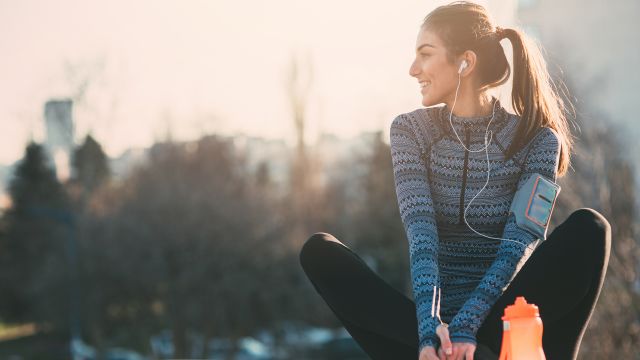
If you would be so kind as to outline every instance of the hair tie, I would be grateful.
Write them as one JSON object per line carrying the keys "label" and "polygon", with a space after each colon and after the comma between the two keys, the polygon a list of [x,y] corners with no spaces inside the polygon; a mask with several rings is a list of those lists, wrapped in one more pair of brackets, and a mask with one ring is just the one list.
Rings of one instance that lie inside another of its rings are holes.
{"label": "hair tie", "polygon": [[502,27],[497,26],[495,32],[498,39],[499,40],[503,38],[504,38],[504,33],[505,29],[501,28]]}

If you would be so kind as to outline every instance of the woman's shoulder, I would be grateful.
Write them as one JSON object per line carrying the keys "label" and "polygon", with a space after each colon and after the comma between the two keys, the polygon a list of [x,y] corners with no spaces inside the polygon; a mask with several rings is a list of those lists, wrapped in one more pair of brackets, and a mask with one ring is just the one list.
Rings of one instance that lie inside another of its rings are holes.
{"label": "woman's shoulder", "polygon": [[542,126],[537,131],[533,136],[529,142],[530,145],[534,147],[541,147],[539,146],[547,147],[552,146],[550,147],[555,147],[559,145],[560,141],[560,137],[558,132],[554,129],[550,127]]}
{"label": "woman's shoulder", "polygon": [[439,131],[436,123],[438,120],[440,112],[443,107],[442,104],[425,108],[419,108],[409,112],[400,114],[393,119],[391,126],[391,128],[403,128],[411,131],[413,135],[419,139],[430,140]]}
{"label": "woman's shoulder", "polygon": [[540,158],[559,157],[561,146],[561,141],[557,131],[549,127],[543,126],[538,128],[525,145],[520,148],[514,156],[514,159],[523,166],[528,162],[534,160],[539,160]]}

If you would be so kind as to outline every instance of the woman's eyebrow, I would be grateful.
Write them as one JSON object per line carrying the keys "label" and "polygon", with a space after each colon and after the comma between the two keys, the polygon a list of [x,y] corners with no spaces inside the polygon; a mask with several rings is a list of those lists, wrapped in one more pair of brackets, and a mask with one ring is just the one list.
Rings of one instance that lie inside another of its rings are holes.
{"label": "woman's eyebrow", "polygon": [[435,48],[435,46],[431,44],[427,43],[425,43],[421,45],[416,49],[416,51],[420,51],[423,47],[428,47]]}

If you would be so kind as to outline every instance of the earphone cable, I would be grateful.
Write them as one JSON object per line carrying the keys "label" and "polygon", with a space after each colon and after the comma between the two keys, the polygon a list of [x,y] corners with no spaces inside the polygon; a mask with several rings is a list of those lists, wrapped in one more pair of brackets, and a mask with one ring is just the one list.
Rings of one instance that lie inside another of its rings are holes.
{"label": "earphone cable", "polygon": [[495,114],[495,108],[498,101],[494,100],[492,116],[485,131],[485,137],[484,135],[485,144],[484,148],[477,150],[471,150],[466,147],[458,135],[452,123],[452,116],[457,100],[461,79],[461,75],[459,72],[458,77],[458,82],[455,93],[454,100],[449,116],[450,124],[456,136],[463,147],[470,152],[478,152],[484,150],[486,151],[487,169],[487,179],[482,189],[474,196],[466,207],[463,213],[463,217],[466,224],[471,230],[477,234],[490,239],[509,241],[525,246],[525,249],[534,244],[534,242],[528,245],[513,239],[507,239],[489,236],[481,233],[472,228],[466,220],[466,212],[475,198],[485,189],[488,184],[490,176],[490,164],[488,152],[488,147],[492,140],[493,131],[489,131],[490,125],[494,118]]}

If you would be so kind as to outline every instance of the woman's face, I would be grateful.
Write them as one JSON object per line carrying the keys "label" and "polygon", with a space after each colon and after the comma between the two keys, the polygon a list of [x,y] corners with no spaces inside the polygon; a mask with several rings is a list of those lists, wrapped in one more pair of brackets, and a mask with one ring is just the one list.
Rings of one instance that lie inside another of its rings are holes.
{"label": "woman's face", "polygon": [[453,100],[458,80],[458,72],[459,64],[449,62],[447,58],[447,52],[441,39],[432,31],[421,29],[418,35],[416,43],[416,55],[415,59],[411,65],[409,74],[417,79],[420,84],[422,97],[422,104],[425,106],[430,106],[441,103],[447,103],[450,107]]}

